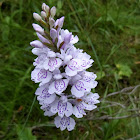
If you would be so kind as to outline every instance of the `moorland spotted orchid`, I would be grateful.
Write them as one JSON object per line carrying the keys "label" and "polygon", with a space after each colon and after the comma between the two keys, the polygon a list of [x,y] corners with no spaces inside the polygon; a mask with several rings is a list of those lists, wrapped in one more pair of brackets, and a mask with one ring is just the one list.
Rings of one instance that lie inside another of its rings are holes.
{"label": "moorland spotted orchid", "polygon": [[67,30],[62,29],[64,21],[64,17],[59,18],[55,22],[54,17],[56,13],[56,8],[54,7],[51,8],[43,2],[42,6],[41,17],[38,13],[33,13],[34,19],[38,21],[41,25],[41,26],[37,24],[33,23],[33,27],[39,39],[40,40],[34,40],[29,44],[33,47],[32,52],[33,54],[38,55],[33,64],[35,67],[31,74],[31,79],[36,83],[40,83],[38,88],[35,93],[43,111],[45,116],[56,116],[54,120],[54,124],[62,131],[66,129],[70,131],[74,129],[76,123],[72,116],[74,116],[78,118],[82,118],[86,114],[86,110],[90,111],[98,107],[95,104],[99,103],[99,95],[96,93],[91,93],[91,90],[97,86],[97,81],[95,81],[97,76],[92,72],[85,71],[91,66],[94,61],[90,58],[92,57],[82,50],[77,48],[73,45],[79,41],[78,36],[71,35],[73,34]]}

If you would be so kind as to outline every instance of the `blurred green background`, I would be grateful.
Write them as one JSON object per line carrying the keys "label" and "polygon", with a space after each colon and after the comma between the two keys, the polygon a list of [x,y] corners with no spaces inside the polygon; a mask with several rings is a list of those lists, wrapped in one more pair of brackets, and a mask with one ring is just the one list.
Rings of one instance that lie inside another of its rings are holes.
{"label": "blurred green background", "polygon": [[[52,140],[50,139],[59,140],[124,140],[129,139],[136,140],[140,140],[140,118],[138,117],[140,113],[140,90],[138,87],[132,91],[131,95],[121,93],[107,98],[102,101],[97,110],[89,112],[84,118],[76,120],[77,124],[74,130],[71,133],[66,130],[62,132],[53,125],[53,118],[45,117],[38,103],[34,94],[38,85],[31,81],[30,73],[34,68],[32,64],[34,59],[37,58],[31,52],[32,47],[28,44],[33,40],[38,39],[32,27],[32,23],[36,21],[32,17],[32,12],[36,12],[40,13],[43,1],[51,7],[56,5],[57,9],[56,19],[64,15],[65,16],[64,29],[66,28],[74,34],[79,36],[80,41],[76,45],[76,47],[80,48],[90,54],[95,61],[90,71],[94,72],[98,75],[97,79],[99,83],[95,91],[98,92],[101,98],[105,97],[110,93],[115,92],[127,87],[139,85],[140,83],[140,0],[57,0],[0,0],[0,121],[0,139],[9,140]],[[108,117],[100,118],[103,116],[118,117],[131,115],[132,117],[121,119],[112,119]]]}

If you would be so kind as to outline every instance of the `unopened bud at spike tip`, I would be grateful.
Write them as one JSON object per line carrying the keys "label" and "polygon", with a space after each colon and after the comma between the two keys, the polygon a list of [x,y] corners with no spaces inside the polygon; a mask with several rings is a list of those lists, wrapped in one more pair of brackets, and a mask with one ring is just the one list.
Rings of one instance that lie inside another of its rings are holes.
{"label": "unopened bud at spike tip", "polygon": [[41,16],[39,14],[35,13],[33,13],[33,16],[35,20],[40,21],[42,20]]}
{"label": "unopened bud at spike tip", "polygon": [[70,42],[72,35],[71,33],[70,33],[66,35],[64,39],[64,42],[67,44]]}
{"label": "unopened bud at spike tip", "polygon": [[49,6],[44,3],[42,5],[42,10],[46,12],[47,13],[48,13],[50,8],[49,7]]}
{"label": "unopened bud at spike tip", "polygon": [[42,11],[41,12],[41,16],[45,19],[47,17],[46,12]]}
{"label": "unopened bud at spike tip", "polygon": [[33,40],[35,41],[30,42],[30,45],[33,47],[38,48],[42,48],[43,47],[43,43],[38,40]]}
{"label": "unopened bud at spike tip", "polygon": [[64,17],[65,16],[61,17],[58,24],[60,28],[62,28],[64,20]]}
{"label": "unopened bud at spike tip", "polygon": [[52,19],[55,15],[56,13],[56,8],[57,7],[53,6],[50,11]]}
{"label": "unopened bud at spike tip", "polygon": [[50,36],[53,40],[54,42],[57,37],[57,31],[56,30],[52,28],[50,31]]}
{"label": "unopened bud at spike tip", "polygon": [[53,18],[49,18],[49,21],[50,29],[54,26],[55,20]]}
{"label": "unopened bud at spike tip", "polygon": [[46,38],[41,35],[42,34],[37,33],[38,38],[44,43],[50,43]]}
{"label": "unopened bud at spike tip", "polygon": [[44,31],[44,30],[40,25],[33,23],[32,25],[35,31],[38,32],[43,35],[45,34]]}

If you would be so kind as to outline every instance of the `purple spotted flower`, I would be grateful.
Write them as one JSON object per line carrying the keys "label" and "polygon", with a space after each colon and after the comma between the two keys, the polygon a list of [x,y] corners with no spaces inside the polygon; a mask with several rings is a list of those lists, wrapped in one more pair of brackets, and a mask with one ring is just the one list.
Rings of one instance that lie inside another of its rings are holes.
{"label": "purple spotted flower", "polygon": [[62,63],[62,60],[59,58],[46,58],[46,59],[43,65],[44,65],[44,67],[46,70],[53,71],[57,68],[59,68]]}
{"label": "purple spotted flower", "polygon": [[58,115],[61,117],[63,117],[65,115],[67,117],[71,116],[73,113],[73,107],[71,103],[67,101],[67,97],[63,96],[61,96],[60,100],[56,100],[56,102],[52,105],[51,110],[52,113],[57,113],[58,111]]}
{"label": "purple spotted flower", "polygon": [[42,6],[41,17],[38,13],[33,13],[33,17],[43,26],[33,23],[32,25],[37,34],[38,40],[33,40],[30,44],[33,48],[32,53],[37,56],[34,60],[33,64],[35,67],[31,74],[31,80],[35,82],[40,84],[35,93],[41,107],[40,107],[44,112],[44,116],[55,116],[54,120],[54,124],[62,131],[66,129],[69,131],[73,130],[75,127],[75,121],[72,116],[78,117],[76,118],[81,118],[86,115],[86,111],[90,111],[98,107],[95,104],[99,103],[99,95],[96,93],[91,93],[91,90],[97,86],[97,81],[95,81],[97,76],[92,72],[85,71],[91,66],[94,61],[90,58],[92,57],[80,49],[78,49],[74,46],[79,40],[78,36],[75,36],[70,32],[66,29],[62,29],[64,21],[64,17],[55,20],[54,17],[56,13],[56,8],[54,7],[51,8],[43,2]]}
{"label": "purple spotted flower", "polygon": [[51,116],[56,115],[50,111],[51,105],[52,104],[47,104],[43,102],[39,102],[39,104],[42,106],[40,107],[44,112],[44,116]]}
{"label": "purple spotted flower", "polygon": [[77,98],[76,103],[75,101],[75,105],[73,109],[73,114],[78,118],[82,118],[84,114],[85,115],[86,115],[85,110],[92,110],[98,107],[94,104],[100,103],[99,99],[98,101],[99,95],[96,93],[92,94],[94,93],[86,93],[84,94],[86,95],[81,98]]}
{"label": "purple spotted flower", "polygon": [[55,118],[55,122],[54,122],[57,128],[59,128],[60,126],[61,131],[65,130],[67,127],[68,131],[69,131],[73,130],[75,126],[75,120],[73,118],[64,116],[63,118],[62,118],[58,116],[56,117]]}
{"label": "purple spotted flower", "polygon": [[46,104],[50,104],[55,100],[56,96],[55,94],[50,94],[48,91],[48,86],[50,85],[46,84],[40,87],[36,90],[35,94],[38,95],[37,100],[41,102],[44,102]]}
{"label": "purple spotted flower", "polygon": [[62,94],[62,93],[67,87],[69,80],[67,79],[58,79],[60,80],[55,80],[54,83],[53,81],[49,87],[49,93],[51,94],[55,93],[59,95]]}
{"label": "purple spotted flower", "polygon": [[35,68],[32,72],[31,74],[31,78],[35,83],[39,83],[40,81],[40,86],[47,83],[51,80],[52,76],[52,73],[51,72],[44,69]]}

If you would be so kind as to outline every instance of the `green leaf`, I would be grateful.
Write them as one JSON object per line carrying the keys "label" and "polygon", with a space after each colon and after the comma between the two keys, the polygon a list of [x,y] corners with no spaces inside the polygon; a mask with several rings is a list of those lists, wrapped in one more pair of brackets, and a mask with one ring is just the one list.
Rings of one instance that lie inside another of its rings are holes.
{"label": "green leaf", "polygon": [[117,67],[119,71],[118,74],[120,77],[121,79],[123,75],[124,76],[130,77],[132,73],[132,71],[130,67],[126,64],[116,64],[116,68]]}
{"label": "green leaf", "polygon": [[31,128],[27,128],[27,127],[23,129],[21,128],[23,127],[18,125],[17,128],[17,132],[19,140],[36,140],[36,137],[32,135],[32,133]]}

